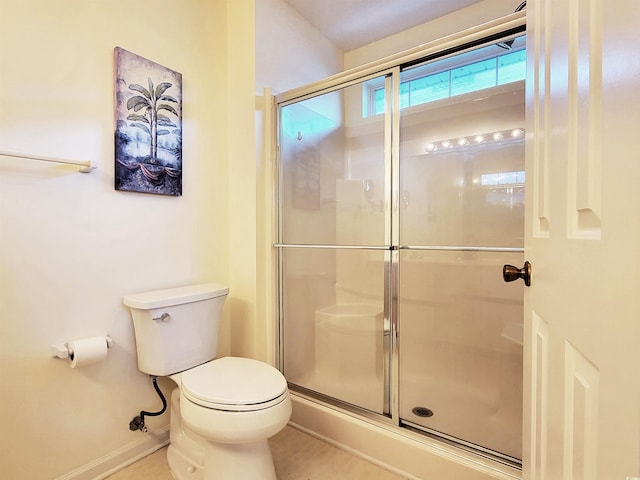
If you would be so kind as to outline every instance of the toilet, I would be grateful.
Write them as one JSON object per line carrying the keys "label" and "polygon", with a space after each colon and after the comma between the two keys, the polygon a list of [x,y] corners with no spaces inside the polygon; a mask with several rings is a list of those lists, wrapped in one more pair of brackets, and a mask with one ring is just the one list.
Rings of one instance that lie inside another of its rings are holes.
{"label": "toilet", "polygon": [[170,440],[167,456],[172,475],[179,480],[277,480],[267,439],[282,430],[289,420],[292,408],[286,380],[280,372],[270,365],[253,359],[234,357],[216,358],[218,334],[222,308],[229,290],[226,286],[215,284],[201,284],[128,295],[122,301],[130,308],[134,326],[139,370],[152,376],[167,376],[177,384],[171,395]]}

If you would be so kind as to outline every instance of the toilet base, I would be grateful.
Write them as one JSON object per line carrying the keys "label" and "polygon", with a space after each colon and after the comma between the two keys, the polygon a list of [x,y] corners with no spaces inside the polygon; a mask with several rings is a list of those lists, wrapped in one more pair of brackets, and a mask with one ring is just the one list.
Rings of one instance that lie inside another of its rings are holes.
{"label": "toilet base", "polygon": [[273,480],[277,479],[269,445],[266,439],[255,442],[236,444],[230,444],[209,442],[185,426],[180,415],[180,400],[179,389],[175,389],[171,396],[170,444],[166,454],[171,473],[176,480]]}
{"label": "toilet base", "polygon": [[223,444],[208,442],[205,446],[205,467],[203,480],[276,480],[276,474],[269,446],[267,440],[248,444]]}
{"label": "toilet base", "polygon": [[167,451],[167,458],[171,473],[176,480],[277,480],[270,449],[267,441],[248,444],[227,444],[205,443],[204,465],[200,465],[171,444]]}
{"label": "toilet base", "polygon": [[196,463],[173,445],[169,445],[167,452],[167,459],[172,477],[176,480],[204,480],[204,466]]}
{"label": "toilet base", "polygon": [[179,402],[180,400],[179,389],[175,388],[171,395],[170,432],[170,444],[167,450],[167,459],[170,469],[172,475],[175,480],[204,480],[204,469],[205,441],[199,436],[189,430],[184,428],[179,412],[180,406]]}

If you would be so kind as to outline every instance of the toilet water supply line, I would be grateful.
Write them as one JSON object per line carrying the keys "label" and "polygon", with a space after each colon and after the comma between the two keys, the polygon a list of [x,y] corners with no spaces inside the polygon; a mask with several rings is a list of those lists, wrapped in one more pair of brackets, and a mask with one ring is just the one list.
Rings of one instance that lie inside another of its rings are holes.
{"label": "toilet water supply line", "polygon": [[162,414],[166,411],[167,406],[167,402],[165,397],[161,391],[157,383],[157,376],[151,375],[152,380],[154,388],[161,400],[163,405],[162,409],[156,412],[140,411],[139,415],[133,418],[129,424],[129,429],[132,431],[140,430],[144,433],[147,433],[148,428],[145,424],[144,419],[145,416],[158,416]]}

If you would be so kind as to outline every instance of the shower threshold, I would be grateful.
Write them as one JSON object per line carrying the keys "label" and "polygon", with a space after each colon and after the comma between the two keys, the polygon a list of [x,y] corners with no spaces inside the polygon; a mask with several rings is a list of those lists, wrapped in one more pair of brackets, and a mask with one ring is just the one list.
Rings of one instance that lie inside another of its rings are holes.
{"label": "shower threshold", "polygon": [[359,419],[385,429],[393,433],[408,437],[417,442],[431,444],[432,441],[451,447],[457,450],[508,468],[517,471],[522,471],[522,459],[515,458],[445,434],[405,420],[394,421],[390,415],[377,413],[293,383],[289,382],[290,391],[301,398],[318,405]]}
{"label": "shower threshold", "polygon": [[517,458],[506,455],[463,440],[428,428],[405,420],[400,420],[400,427],[424,436],[480,456],[513,468],[522,469],[522,460]]}

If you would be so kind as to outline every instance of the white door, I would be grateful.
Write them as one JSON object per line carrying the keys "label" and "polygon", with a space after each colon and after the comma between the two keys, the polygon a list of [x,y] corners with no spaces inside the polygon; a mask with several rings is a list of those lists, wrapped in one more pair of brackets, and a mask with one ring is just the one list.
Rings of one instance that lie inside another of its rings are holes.
{"label": "white door", "polygon": [[640,0],[529,0],[527,7],[528,41],[527,130],[527,198],[525,257],[532,265],[532,282],[525,295],[524,479],[617,479],[640,476],[640,239]]}

